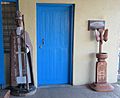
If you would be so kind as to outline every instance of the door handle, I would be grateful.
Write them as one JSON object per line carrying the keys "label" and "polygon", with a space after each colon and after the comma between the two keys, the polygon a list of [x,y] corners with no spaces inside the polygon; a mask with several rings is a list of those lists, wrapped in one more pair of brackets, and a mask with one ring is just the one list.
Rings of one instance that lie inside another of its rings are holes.
{"label": "door handle", "polygon": [[42,38],[42,45],[44,45],[44,38]]}
{"label": "door handle", "polygon": [[44,38],[42,38],[42,44],[38,47],[41,48],[42,48],[44,44]]}

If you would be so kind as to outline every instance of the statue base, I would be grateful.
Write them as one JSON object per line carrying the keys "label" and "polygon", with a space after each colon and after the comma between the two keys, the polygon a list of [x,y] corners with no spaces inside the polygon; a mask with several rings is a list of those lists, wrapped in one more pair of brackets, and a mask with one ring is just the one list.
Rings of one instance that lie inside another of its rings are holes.
{"label": "statue base", "polygon": [[15,87],[11,87],[10,90],[11,88],[11,95],[16,96],[21,96],[22,97],[32,95],[36,93],[36,87],[32,85],[29,87],[29,90],[27,90],[23,88],[17,87],[19,86]]}
{"label": "statue base", "polygon": [[107,57],[107,53],[98,53],[97,52],[96,57],[98,60],[96,63],[96,79],[94,83],[90,84],[90,88],[91,88],[96,91],[99,92],[108,92],[113,91],[114,87],[110,84],[106,82],[107,78],[107,62],[105,60],[108,56]]}
{"label": "statue base", "polygon": [[92,89],[98,92],[110,92],[114,90],[114,88],[111,84],[107,83],[93,83],[89,85],[91,89]]}

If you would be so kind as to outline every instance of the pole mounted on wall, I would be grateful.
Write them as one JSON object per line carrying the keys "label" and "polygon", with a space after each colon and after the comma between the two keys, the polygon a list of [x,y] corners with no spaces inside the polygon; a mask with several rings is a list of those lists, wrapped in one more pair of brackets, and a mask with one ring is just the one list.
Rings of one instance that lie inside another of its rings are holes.
{"label": "pole mounted on wall", "polygon": [[89,20],[88,23],[88,30],[91,30],[95,32],[96,40],[99,44],[99,51],[100,52],[96,53],[97,62],[96,63],[96,78],[94,83],[90,84],[90,88],[91,88],[96,91],[101,92],[106,92],[113,91],[114,88],[111,84],[107,83],[107,62],[104,60],[107,59],[108,56],[107,53],[103,53],[102,50],[103,41],[105,41],[105,43],[108,39],[108,29],[105,29],[105,21],[101,20]]}

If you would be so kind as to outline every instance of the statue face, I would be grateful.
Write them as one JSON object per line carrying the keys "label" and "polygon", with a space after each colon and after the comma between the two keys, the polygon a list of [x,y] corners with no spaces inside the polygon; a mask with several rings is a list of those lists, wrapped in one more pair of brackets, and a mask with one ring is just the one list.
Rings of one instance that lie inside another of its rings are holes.
{"label": "statue face", "polygon": [[22,25],[22,20],[20,19],[16,19],[16,23],[17,27],[21,27]]}

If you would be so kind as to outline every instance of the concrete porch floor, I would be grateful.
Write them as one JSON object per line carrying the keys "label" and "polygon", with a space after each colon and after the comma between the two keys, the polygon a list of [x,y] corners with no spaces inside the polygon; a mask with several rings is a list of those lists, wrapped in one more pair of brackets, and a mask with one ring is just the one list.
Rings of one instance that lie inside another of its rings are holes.
{"label": "concrete porch floor", "polygon": [[38,88],[36,94],[32,95],[33,96],[19,97],[11,96],[11,98],[120,98],[120,85],[116,84],[113,84],[113,85],[115,88],[113,92],[96,92],[88,88],[84,85],[85,86],[62,86],[50,87]]}

